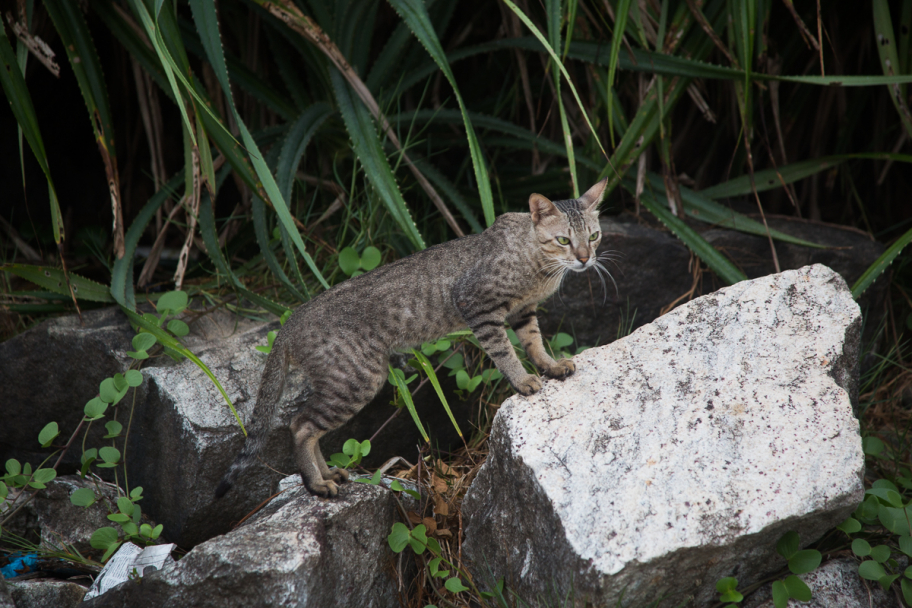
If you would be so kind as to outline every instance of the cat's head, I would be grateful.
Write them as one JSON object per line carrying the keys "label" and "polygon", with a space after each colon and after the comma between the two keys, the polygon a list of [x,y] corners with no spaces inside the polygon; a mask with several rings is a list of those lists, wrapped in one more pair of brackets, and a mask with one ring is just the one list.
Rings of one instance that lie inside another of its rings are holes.
{"label": "cat's head", "polygon": [[598,217],[598,206],[601,201],[607,182],[607,177],[593,186],[577,199],[552,201],[540,194],[534,193],[529,197],[529,205],[535,232],[543,252],[556,268],[581,272],[597,264],[597,249],[601,240],[601,232]]}

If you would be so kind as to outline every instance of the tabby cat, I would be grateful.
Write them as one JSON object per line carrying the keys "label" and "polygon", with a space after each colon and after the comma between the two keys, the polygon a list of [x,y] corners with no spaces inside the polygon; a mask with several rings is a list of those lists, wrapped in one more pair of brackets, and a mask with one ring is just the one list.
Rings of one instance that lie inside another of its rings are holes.
{"label": "tabby cat", "polygon": [[387,379],[390,356],[396,350],[406,349],[468,326],[505,378],[521,395],[530,395],[542,388],[540,377],[526,373],[506,334],[505,322],[511,325],[532,362],[547,377],[563,379],[576,371],[572,360],[553,360],[544,349],[535,311],[538,303],[555,292],[567,270],[581,272],[592,267],[604,272],[595,255],[601,239],[597,208],[606,187],[603,179],[578,199],[552,201],[537,193],[529,197],[530,213],[508,213],[500,216],[488,230],[426,249],[337,285],[298,308],[281,330],[267,359],[245,445],[215,492],[221,498],[262,450],[267,429],[281,410],[288,412],[297,466],[310,493],[326,497],[338,494],[338,484],[347,481],[348,471],[329,469],[319,447],[319,438],[348,421],[374,397]]}

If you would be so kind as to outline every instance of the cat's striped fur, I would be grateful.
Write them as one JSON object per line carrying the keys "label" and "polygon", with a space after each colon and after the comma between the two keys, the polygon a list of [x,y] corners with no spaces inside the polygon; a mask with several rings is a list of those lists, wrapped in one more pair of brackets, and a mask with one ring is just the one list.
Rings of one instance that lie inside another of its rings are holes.
{"label": "cat's striped fur", "polygon": [[538,303],[554,293],[567,270],[582,271],[599,264],[595,254],[601,238],[597,210],[606,182],[602,180],[578,199],[552,202],[538,193],[529,196],[530,213],[504,213],[485,232],[438,245],[341,283],[298,308],[282,328],[267,359],[245,445],[215,493],[221,497],[262,450],[266,428],[281,411],[288,413],[298,468],[310,493],[334,497],[348,472],[328,468],[319,448],[320,437],[345,423],[375,396],[386,380],[391,352],[415,346],[468,326],[514,390],[527,396],[541,389],[540,377],[526,373],[507,337],[504,322],[511,324],[532,362],[546,377],[563,378],[576,371],[572,360],[553,361],[543,347],[535,311]]}

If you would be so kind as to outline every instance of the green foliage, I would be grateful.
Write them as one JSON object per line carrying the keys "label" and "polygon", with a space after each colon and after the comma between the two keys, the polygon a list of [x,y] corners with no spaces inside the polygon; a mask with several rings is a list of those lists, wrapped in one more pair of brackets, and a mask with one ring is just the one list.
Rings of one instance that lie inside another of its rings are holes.
{"label": "green foliage", "polygon": [[720,595],[719,601],[733,603],[729,605],[740,602],[744,599],[744,595],[737,591],[737,587],[738,583],[736,578],[732,577],[725,577],[716,582],[716,588]]}
{"label": "green foliage", "polygon": [[332,455],[327,463],[330,466],[335,466],[342,469],[347,469],[359,465],[363,457],[369,454],[371,447],[371,442],[367,440],[360,442],[354,439],[349,439],[343,444],[342,453],[337,453]]}
{"label": "green foliage", "polygon": [[339,254],[339,266],[345,274],[351,277],[357,276],[371,270],[379,266],[381,259],[381,252],[375,247],[369,246],[359,255],[353,247],[347,247],[341,250]]}

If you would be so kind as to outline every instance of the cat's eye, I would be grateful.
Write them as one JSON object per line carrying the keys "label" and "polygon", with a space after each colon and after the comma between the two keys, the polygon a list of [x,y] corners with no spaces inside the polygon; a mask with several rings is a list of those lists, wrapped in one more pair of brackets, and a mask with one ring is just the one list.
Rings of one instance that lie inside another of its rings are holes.
{"label": "cat's eye", "polygon": [[590,235],[589,240],[591,242],[597,240],[599,237],[599,232],[595,232]]}
{"label": "cat's eye", "polygon": [[566,237],[562,236],[557,236],[559,237],[556,237],[557,242],[562,245],[569,245],[570,243],[570,239]]}

